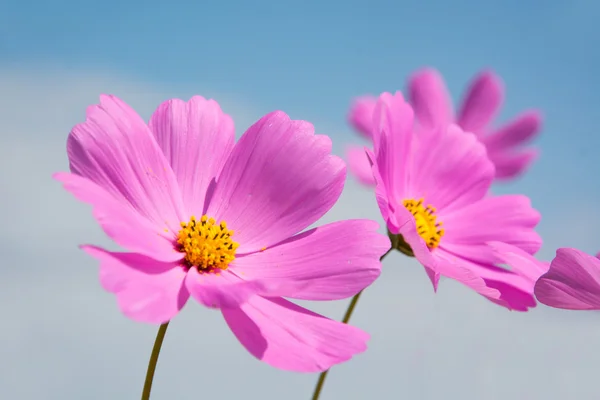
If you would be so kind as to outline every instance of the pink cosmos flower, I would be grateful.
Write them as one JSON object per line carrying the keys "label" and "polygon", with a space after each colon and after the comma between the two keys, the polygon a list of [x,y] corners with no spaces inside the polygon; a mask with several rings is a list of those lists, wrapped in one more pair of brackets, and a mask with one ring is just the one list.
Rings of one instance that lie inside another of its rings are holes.
{"label": "pink cosmos flower", "polygon": [[573,310],[600,310],[600,252],[595,257],[573,248],[561,248],[556,251],[556,257],[551,261],[549,271],[539,279],[535,286],[535,294],[539,302],[552,307]]}
{"label": "pink cosmos flower", "polygon": [[522,145],[536,136],[541,128],[541,116],[537,111],[527,110],[500,128],[494,129],[490,125],[502,105],[504,97],[503,86],[500,77],[488,70],[484,70],[475,77],[469,86],[456,116],[453,115],[452,105],[442,77],[435,69],[425,68],[413,74],[409,81],[409,97],[419,123],[425,127],[457,123],[464,131],[473,132],[485,146],[489,157],[495,165],[495,178],[504,180],[513,178],[525,171],[537,156],[537,150],[530,148],[522,149]]}
{"label": "pink cosmos flower", "polygon": [[510,309],[526,310],[534,299],[530,289],[528,301],[513,295],[514,290],[522,290],[522,274],[499,267],[498,259],[488,242],[500,242],[514,245],[529,254],[534,254],[541,246],[541,239],[534,229],[541,218],[539,213],[531,207],[529,199],[521,195],[487,196],[494,177],[494,166],[486,155],[485,148],[474,135],[463,131],[456,125],[414,131],[412,109],[399,92],[394,95],[385,93],[380,96],[373,115],[373,130],[374,152],[368,151],[376,183],[377,202],[390,232],[398,236],[400,250],[416,257],[425,268],[436,290],[440,274],[455,279],[490,299]]}
{"label": "pink cosmos flower", "polygon": [[[474,133],[486,147],[488,156],[495,165],[495,178],[501,180],[511,179],[525,171],[537,156],[537,150],[530,148],[522,149],[522,145],[534,138],[541,129],[541,117],[538,111],[527,110],[506,124],[497,129],[491,128],[490,124],[499,110],[503,100],[503,88],[500,78],[491,71],[484,71],[475,77],[467,91],[457,116],[454,116],[450,99],[442,77],[435,69],[425,68],[418,71],[410,78],[408,86],[409,101],[413,107],[418,123],[425,128],[430,128],[455,123],[465,131]],[[356,99],[351,106],[348,118],[352,126],[367,139],[371,139],[372,121],[371,115],[377,100],[374,96],[364,96]],[[375,185],[363,148],[359,146],[349,146],[346,153],[349,168],[353,175],[363,184],[369,186]]]}
{"label": "pink cosmos flower", "polygon": [[350,297],[371,283],[380,275],[380,257],[389,247],[389,238],[376,233],[378,223],[366,220],[350,220],[325,225],[299,234],[326,213],[338,199],[346,177],[343,160],[331,155],[331,140],[326,136],[316,136],[311,123],[291,120],[282,111],[268,114],[248,129],[236,144],[233,121],[214,101],[195,96],[188,102],[176,99],[161,104],[147,124],[124,102],[113,96],[101,96],[100,104],[88,108],[86,121],[74,127],[66,143],[72,173],[58,173],[54,175],[77,199],[93,205],[93,214],[106,233],[129,252],[112,252],[88,244],[81,248],[100,261],[100,282],[106,290],[115,294],[121,311],[133,320],[157,324],[171,320],[183,307],[190,296],[205,306],[220,309],[230,329],[252,355],[273,366],[288,370],[309,372],[325,370],[365,350],[368,335],[362,331],[311,312],[284,299],[331,300]]}

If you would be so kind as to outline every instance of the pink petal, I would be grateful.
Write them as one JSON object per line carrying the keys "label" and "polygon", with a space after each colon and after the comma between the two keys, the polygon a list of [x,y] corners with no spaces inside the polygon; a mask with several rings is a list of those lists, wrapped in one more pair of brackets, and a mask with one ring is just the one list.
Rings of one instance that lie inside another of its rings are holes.
{"label": "pink petal", "polygon": [[409,174],[410,156],[412,147],[414,114],[411,107],[405,102],[401,93],[397,91],[394,95],[386,93],[381,94],[375,108],[374,115],[373,137],[375,158],[374,163],[387,193],[391,196],[400,197],[405,193]]}
{"label": "pink petal", "polygon": [[188,271],[185,283],[192,297],[197,301],[207,307],[212,308],[229,308],[236,307],[243,303],[256,294],[265,292],[265,287],[257,280],[245,281],[240,278],[228,270],[217,273],[208,273],[202,274],[198,273],[197,269],[193,268]]}
{"label": "pink petal", "polygon": [[375,182],[374,181],[371,165],[365,152],[365,148],[360,146],[348,146],[346,153],[348,167],[350,171],[360,183],[366,186],[374,186]]}
{"label": "pink petal", "polygon": [[[480,294],[491,299],[498,299],[501,295],[497,289],[489,286],[483,277],[471,268],[472,264],[459,257],[454,257],[450,255],[442,249],[439,248],[434,251],[435,257],[437,260],[436,265],[437,273],[448,278],[455,280],[475,291]],[[438,286],[434,284],[434,290]]]}
{"label": "pink petal", "polygon": [[477,201],[486,195],[492,183],[494,175],[494,167],[488,158],[484,147],[472,133],[463,132],[457,125],[449,125],[448,127],[421,131],[418,136],[410,172],[410,185],[402,199],[410,198],[417,199],[423,197],[426,204],[430,204],[440,212],[448,213]]}
{"label": "pink petal", "polygon": [[90,180],[74,174],[66,173],[57,173],[52,176],[64,185],[65,189],[70,192],[79,200],[93,206],[93,214],[105,233],[119,245],[134,252],[143,254],[154,259],[162,261],[176,261],[182,259],[182,254],[174,249],[174,235],[159,229],[153,224],[131,209],[128,203],[118,200],[101,187]]}
{"label": "pink petal", "polygon": [[238,254],[255,251],[286,239],[314,223],[333,206],[341,194],[346,177],[344,162],[339,158],[331,155],[331,140],[325,136],[315,136],[312,124],[302,121],[292,121],[284,112],[275,112],[265,116],[247,130],[238,142],[225,165],[218,181],[207,213],[219,220],[224,220],[235,233],[234,240],[240,244]]}
{"label": "pink petal", "polygon": [[[548,267],[522,250],[514,246],[498,242],[490,242],[490,246],[496,259],[485,264],[470,261],[469,255],[459,254],[452,254],[443,249],[439,250],[446,253],[446,258],[455,258],[484,280],[486,287],[496,289],[499,293],[499,297],[486,296],[489,300],[510,310],[525,311],[537,305],[533,293],[533,287],[537,279]],[[509,270],[493,264],[507,264],[511,266]]]}
{"label": "pink petal", "polygon": [[182,193],[185,206],[190,214],[203,215],[206,194],[210,183],[220,172],[235,143],[234,121],[227,114],[223,113],[218,103],[213,100],[207,100],[200,96],[194,96],[188,102],[178,99],[172,99],[161,104],[150,119],[149,125],[158,143],[174,171]]}
{"label": "pink petal", "polygon": [[498,242],[489,242],[488,245],[493,249],[494,253],[501,263],[508,265],[511,269],[511,272],[515,273],[525,278],[528,286],[521,287],[525,290],[532,292],[535,284],[539,277],[548,271],[549,263],[540,261],[530,254],[515,246],[506,243]]}
{"label": "pink petal", "polygon": [[515,280],[515,282],[496,281],[489,279],[485,280],[487,286],[496,289],[501,293],[500,298],[487,298],[492,302],[513,311],[527,312],[529,309],[538,306],[535,298],[531,292],[525,291],[519,288],[522,284],[521,282],[523,278],[513,274],[514,275],[507,275]]}
{"label": "pink petal", "polygon": [[484,71],[475,77],[468,89],[459,112],[457,122],[464,130],[469,132],[478,133],[490,123],[502,105],[504,95],[503,90],[503,85],[499,77],[490,71]]}
{"label": "pink petal", "polygon": [[451,101],[442,77],[436,70],[429,68],[425,68],[416,72],[409,80],[408,86],[409,100],[414,109],[415,115],[420,125],[426,128],[434,128],[440,126],[444,126],[451,122],[453,113]]}
{"label": "pink petal", "polygon": [[67,150],[72,172],[87,178],[102,187],[118,200],[129,203],[131,208],[160,228],[178,229],[183,216],[180,190],[172,170],[148,127],[137,113],[117,97],[102,95],[99,104],[88,108],[86,121],[75,126],[70,133],[67,143]]}
{"label": "pink petal", "polygon": [[494,164],[496,168],[496,179],[503,180],[511,179],[521,174],[530,167],[530,166],[538,157],[538,149],[528,149],[517,153],[506,154],[508,152],[490,154],[490,159]]}
{"label": "pink petal", "polygon": [[375,192],[377,202],[388,229],[392,234],[401,235],[405,241],[411,248],[415,256],[424,267],[434,287],[436,291],[440,275],[437,271],[436,260],[431,254],[424,241],[417,232],[415,220],[413,216],[405,207],[395,204],[397,201],[397,197],[389,193],[377,167],[374,165],[376,158],[374,154],[368,150],[367,153],[370,161],[373,165],[373,172],[376,184]]}
{"label": "pink petal", "polygon": [[364,96],[357,98],[353,101],[348,115],[348,119],[352,126],[360,133],[367,138],[371,138],[372,134],[371,135],[373,120],[373,113],[377,99],[372,96]]}
{"label": "pink petal", "polygon": [[157,261],[140,254],[112,252],[93,246],[82,246],[83,250],[100,261],[100,281],[104,289],[116,295],[119,307],[124,314],[135,321],[156,324],[162,324],[172,319],[182,308],[190,296],[184,284],[185,272],[184,268],[176,264]]}
{"label": "pink petal", "polygon": [[535,295],[540,302],[551,307],[574,310],[600,310],[600,259],[573,248],[559,248],[556,253],[556,257],[551,262],[549,271],[539,279],[535,286]]}
{"label": "pink petal", "polygon": [[255,296],[238,308],[221,310],[230,328],[238,339],[254,357],[274,367],[285,370],[299,372],[321,372],[335,365],[349,360],[355,355],[365,351],[369,335],[358,328],[328,319],[280,298],[269,299]]}
{"label": "pink petal", "polygon": [[514,151],[516,147],[520,146],[534,138],[541,130],[542,120],[540,113],[536,111],[528,111],[523,113],[511,121],[494,132],[481,138],[489,153],[501,153]]}
{"label": "pink petal", "polygon": [[264,251],[241,257],[235,260],[235,273],[244,278],[263,280],[279,286],[277,294],[281,296],[307,300],[334,300],[346,298],[354,295],[372,283],[380,275],[381,265],[379,259],[390,247],[390,240],[385,236],[377,233],[379,226],[376,222],[368,220],[346,220],[322,226],[297,235]]}
{"label": "pink petal", "polygon": [[538,211],[532,208],[528,197],[519,195],[506,195],[504,196],[491,196],[465,207],[456,210],[451,213],[439,212],[439,220],[443,222],[445,233],[439,246],[452,253],[482,264],[494,263],[497,259],[486,242],[496,241],[514,245],[530,254],[535,254],[541,247],[542,241],[535,229],[541,217]]}

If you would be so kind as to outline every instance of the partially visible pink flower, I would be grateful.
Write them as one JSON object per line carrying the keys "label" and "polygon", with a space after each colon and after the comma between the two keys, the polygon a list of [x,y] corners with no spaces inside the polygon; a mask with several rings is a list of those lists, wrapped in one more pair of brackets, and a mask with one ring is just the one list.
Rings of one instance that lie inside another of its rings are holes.
{"label": "partially visible pink flower", "polygon": [[375,280],[380,273],[380,257],[389,247],[389,239],[376,232],[378,223],[366,220],[341,221],[299,233],[318,220],[333,206],[342,191],[345,177],[343,160],[331,155],[331,140],[326,136],[316,136],[311,123],[291,120],[282,111],[268,114],[248,129],[236,144],[233,121],[214,101],[197,96],[186,102],[175,99],[161,104],[147,124],[124,102],[113,96],[101,96],[100,104],[88,108],[86,121],[74,127],[66,143],[72,173],[59,173],[54,176],[78,199],[92,205],[95,218],[110,238],[130,252],[112,252],[89,244],[81,247],[100,262],[100,282],[106,290],[115,294],[121,311],[133,320],[156,324],[171,320],[183,307],[190,296],[205,306],[220,309],[231,330],[251,354],[272,366],[293,371],[323,371],[365,350],[368,335],[359,329],[317,315],[284,299],[333,300],[352,296]]}
{"label": "partially visible pink flower", "polygon": [[[361,134],[371,142],[372,138],[371,132],[372,128],[373,112],[378,98],[371,96],[363,96],[355,99],[352,104],[348,115],[348,119],[354,128]],[[365,152],[365,146],[349,145],[346,151],[346,160],[350,171],[357,179],[362,184],[368,186],[374,186],[375,182],[373,176],[371,167]]]}
{"label": "partially visible pink flower", "polygon": [[491,123],[498,112],[504,100],[504,90],[500,78],[491,71],[485,70],[478,74],[469,85],[458,112],[454,115],[452,104],[442,77],[437,71],[431,68],[425,68],[418,71],[409,79],[408,92],[409,100],[413,106],[418,123],[427,128],[455,123],[465,131],[474,133],[486,147],[488,155],[496,167],[496,179],[511,179],[525,171],[538,155],[534,148],[522,148],[524,144],[536,136],[541,129],[541,117],[538,111],[527,110],[499,128],[492,128]]}
{"label": "partially visible pink flower", "polygon": [[595,257],[584,252],[573,248],[561,248],[556,251],[556,257],[551,261],[549,271],[539,279],[535,286],[535,294],[539,302],[552,307],[573,310],[600,310],[600,252]]}
{"label": "partially visible pink flower", "polygon": [[399,246],[401,251],[413,254],[425,268],[436,289],[440,275],[456,279],[486,297],[513,309],[526,309],[530,304],[514,303],[510,292],[521,287],[522,275],[496,266],[498,259],[489,242],[500,242],[513,245],[530,254],[536,253],[541,246],[541,239],[535,230],[541,215],[531,207],[528,197],[517,195],[495,196],[488,195],[494,176],[494,166],[486,155],[485,148],[472,133],[463,132],[457,125],[414,131],[413,110],[399,92],[394,95],[387,93],[381,95],[374,112],[373,127],[374,152],[369,152],[376,184],[376,198],[384,219],[391,233],[399,236],[405,243]]}

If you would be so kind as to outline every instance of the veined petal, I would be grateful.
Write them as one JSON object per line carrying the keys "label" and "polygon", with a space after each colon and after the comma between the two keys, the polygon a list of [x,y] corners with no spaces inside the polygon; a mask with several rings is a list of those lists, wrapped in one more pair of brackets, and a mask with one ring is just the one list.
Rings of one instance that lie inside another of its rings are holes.
{"label": "veined petal", "polygon": [[329,319],[307,310],[281,298],[266,298],[254,296],[238,308],[222,309],[223,316],[232,331],[244,347],[256,358],[276,368],[298,372],[319,372],[324,371],[337,364],[347,361],[355,355],[365,351],[369,335],[358,328]]}
{"label": "veined petal", "polygon": [[346,157],[348,165],[348,168],[360,183],[366,186],[374,186],[375,182],[374,181],[372,169],[370,162],[366,154],[365,148],[361,146],[348,146],[346,153]]}
{"label": "veined petal", "polygon": [[219,174],[234,145],[235,139],[234,123],[230,116],[224,113],[217,102],[213,100],[207,100],[200,96],[194,96],[188,102],[178,99],[169,100],[161,104],[150,119],[149,126],[165,156],[169,162],[177,178],[188,214],[203,215],[206,193],[211,182]]}
{"label": "veined petal", "polygon": [[344,163],[340,158],[331,155],[331,142],[328,137],[314,135],[314,127],[308,122],[291,120],[284,112],[274,112],[264,117],[248,129],[235,146],[217,182],[208,210],[208,214],[226,222],[235,232],[235,239],[240,245],[238,254],[252,252],[279,242],[301,231],[315,222],[333,206],[341,194],[346,176]]}
{"label": "veined petal", "polygon": [[72,172],[88,179],[102,187],[119,201],[129,203],[132,210],[149,220],[159,227],[173,230],[177,229],[183,216],[183,209],[180,191],[174,173],[148,127],[137,113],[117,97],[102,95],[99,104],[88,108],[85,122],[77,125],[72,129],[67,142],[67,150]]}
{"label": "veined petal", "polygon": [[255,279],[268,282],[276,289],[278,296],[309,300],[335,300],[350,297],[371,284],[380,275],[381,265],[379,259],[390,247],[390,242],[387,237],[377,233],[378,223],[368,220],[346,220],[322,226],[297,235],[283,242],[256,253],[240,257],[235,260],[235,273],[244,278],[251,280]]}
{"label": "veined petal", "polygon": [[110,252],[98,247],[85,245],[81,248],[92,256],[100,261],[100,281],[105,290],[115,294],[121,311],[128,317],[136,321],[155,324],[162,324],[172,319],[183,307],[190,296],[184,284],[185,272],[184,268],[175,263],[160,262],[140,254],[133,253]]}
{"label": "veined petal", "polygon": [[556,257],[552,260],[548,272],[539,279],[535,286],[535,295],[540,302],[551,307],[574,310],[600,310],[600,259],[573,248],[559,248],[556,253]]}
{"label": "veined petal", "polygon": [[118,244],[131,251],[143,254],[156,260],[168,262],[182,259],[182,254],[174,248],[174,234],[167,230],[161,230],[132,209],[128,203],[118,200],[99,185],[88,179],[75,174],[65,173],[57,173],[52,176],[64,185],[65,189],[71,193],[79,200],[93,206],[93,215],[107,235]]}

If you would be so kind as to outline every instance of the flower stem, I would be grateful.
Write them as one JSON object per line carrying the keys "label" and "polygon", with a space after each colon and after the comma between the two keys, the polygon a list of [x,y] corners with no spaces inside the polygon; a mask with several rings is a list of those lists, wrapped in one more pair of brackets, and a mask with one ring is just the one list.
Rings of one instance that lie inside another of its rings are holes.
{"label": "flower stem", "polygon": [[161,348],[168,326],[169,322],[166,322],[159,327],[150,358],[145,379],[141,400],[149,400],[153,381],[154,374],[158,360]]}
{"label": "flower stem", "polygon": [[[354,296],[351,301],[349,305],[343,318],[342,323],[347,324],[349,321],[364,289],[363,289]],[[318,400],[322,390],[326,378],[328,374],[329,370],[326,370],[321,373],[317,382],[313,395],[312,400]],[[392,246],[385,254],[381,256],[380,261],[381,261],[393,250]]]}

